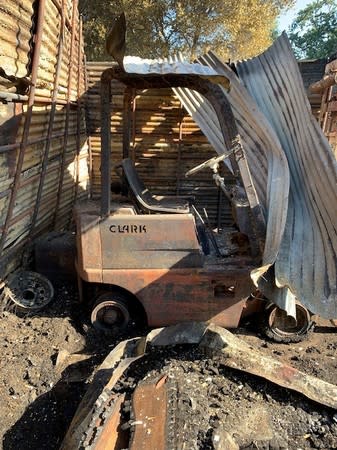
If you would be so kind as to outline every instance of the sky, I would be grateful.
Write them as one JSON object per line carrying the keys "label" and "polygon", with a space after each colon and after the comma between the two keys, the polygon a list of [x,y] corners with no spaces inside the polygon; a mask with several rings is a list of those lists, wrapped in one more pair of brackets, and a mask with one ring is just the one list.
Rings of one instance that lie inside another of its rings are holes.
{"label": "sky", "polygon": [[278,22],[279,24],[278,28],[280,32],[287,30],[290,25],[295,18],[297,14],[298,11],[304,8],[310,3],[314,0],[297,0],[294,7],[292,8],[287,12],[281,15]]}

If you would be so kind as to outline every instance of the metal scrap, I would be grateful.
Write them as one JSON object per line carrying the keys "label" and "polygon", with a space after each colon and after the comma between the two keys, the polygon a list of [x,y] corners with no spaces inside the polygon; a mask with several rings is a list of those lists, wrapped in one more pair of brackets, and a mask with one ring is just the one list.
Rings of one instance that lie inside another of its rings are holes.
{"label": "metal scrap", "polygon": [[[237,124],[257,195],[267,220],[265,247],[261,267],[252,272],[252,278],[269,299],[295,317],[296,298],[312,312],[327,318],[337,318],[337,295],[336,291],[337,265],[337,187],[337,163],[327,141],[312,115],[299,70],[285,33],[262,55],[236,65],[238,76],[214,54],[210,53],[199,59],[202,64],[206,64],[230,80],[231,88],[229,92],[222,91],[230,102]],[[207,137],[212,135],[220,136],[221,130],[207,101],[189,89],[176,88],[175,92]],[[219,138],[216,149],[219,153],[223,152]]]}
{"label": "metal scrap", "polygon": [[[121,426],[122,394],[114,393],[113,388],[126,370],[131,364],[144,356],[154,347],[159,347],[183,344],[198,344],[206,353],[222,355],[220,364],[264,378],[282,387],[296,391],[316,402],[337,410],[337,387],[316,377],[310,376],[282,362],[267,356],[228,331],[212,324],[191,322],[154,330],[144,338],[133,339],[120,343],[107,357],[96,374],[93,382],[80,404],[62,445],[61,450],[83,447],[93,449],[104,448],[105,439],[111,439],[115,442],[119,439],[124,439],[121,433],[126,426]],[[166,398],[169,381],[165,375],[150,382],[140,382],[133,395],[133,415],[127,425],[133,427],[132,448],[167,448],[157,443],[164,443],[164,431],[167,412]],[[156,429],[156,436],[151,432]],[[156,442],[157,447],[151,445]]]}
{"label": "metal scrap", "polygon": [[[282,35],[263,55],[237,65],[239,77],[256,103],[259,110],[264,114],[278,138],[289,165],[290,183],[287,220],[275,264],[275,287],[271,293],[273,301],[284,309],[288,309],[286,303],[291,293],[291,303],[295,302],[295,297],[309,310],[326,318],[337,318],[337,310],[337,162],[327,140],[312,114],[297,63],[286,35]],[[275,234],[280,231],[276,227]]]}
{"label": "metal scrap", "polygon": [[226,329],[210,325],[207,329],[199,345],[207,350],[220,351],[225,357],[221,362],[226,366],[252,374],[266,379],[278,385],[298,392],[310,399],[329,407],[337,409],[337,386],[326,382],[318,378],[306,374],[296,369],[291,366],[273,358],[266,356],[231,333]]}
{"label": "metal scrap", "polygon": [[134,429],[130,445],[129,446],[130,450],[136,450],[159,449],[165,448],[165,437],[167,417],[167,395],[166,378],[165,376],[151,382],[139,384],[134,393],[132,398],[133,408],[133,424]]}

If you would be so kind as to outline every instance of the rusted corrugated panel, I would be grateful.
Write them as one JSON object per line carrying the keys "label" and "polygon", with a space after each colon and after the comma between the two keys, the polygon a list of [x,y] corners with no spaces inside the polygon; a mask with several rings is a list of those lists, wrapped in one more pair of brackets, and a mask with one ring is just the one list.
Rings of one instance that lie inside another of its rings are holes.
{"label": "rusted corrugated panel", "polygon": [[[36,95],[42,97],[50,98],[53,92],[58,53],[58,49],[61,42],[63,47],[63,53],[59,71],[59,80],[57,88],[57,99],[67,101],[68,86],[70,82],[70,101],[76,101],[78,96],[78,80],[81,88],[79,92],[84,93],[83,73],[79,74],[80,61],[77,50],[80,45],[79,40],[80,25],[77,16],[75,22],[71,18],[71,10],[64,10],[65,21],[63,30],[61,26],[62,16],[60,13],[61,4],[60,0],[46,0],[46,20],[44,21],[42,39],[42,47],[38,75],[38,79]],[[76,8],[77,1],[73,5]]]}
{"label": "rusted corrugated panel", "polygon": [[[131,131],[131,154],[137,164],[137,169],[144,182],[152,192],[167,195],[194,195],[200,211],[205,206],[211,219],[215,224],[218,211],[218,189],[215,185],[210,170],[203,171],[190,178],[185,178],[185,174],[189,169],[214,156],[214,149],[195,122],[181,105],[179,99],[173,94],[171,89],[153,89],[137,93],[135,100],[135,109],[132,117],[134,125]],[[89,86],[87,101],[87,117],[93,155],[93,191],[97,196],[100,191],[100,85],[99,81],[102,71],[111,66],[111,63],[96,63],[87,63]],[[116,162],[122,159],[123,86],[119,83],[113,81],[112,118],[112,161]],[[231,208],[224,197],[220,224],[232,224]],[[228,183],[234,183],[233,178],[229,171],[225,171],[224,175]],[[118,179],[113,172],[112,179]]]}
{"label": "rusted corrugated panel", "polygon": [[33,0],[2,0],[0,6],[0,15],[1,19],[0,34],[0,65],[8,75],[12,75],[22,77],[29,75],[29,71],[31,44],[31,31],[33,23]]}
{"label": "rusted corrugated panel", "polygon": [[[15,38],[11,42],[11,53],[19,58],[18,68],[32,58],[32,73],[20,73],[19,76],[27,75],[33,81],[28,96],[16,96],[17,103],[0,104],[0,217],[1,237],[0,244],[2,256],[0,260],[0,272],[3,277],[8,269],[12,270],[13,264],[4,261],[20,255],[19,251],[27,240],[48,229],[61,228],[69,224],[73,202],[77,198],[88,194],[89,183],[88,162],[88,148],[84,115],[84,102],[82,98],[85,88],[83,64],[83,43],[77,4],[77,0],[42,0],[35,2],[34,15],[31,2],[20,1],[16,2],[6,1],[0,7],[0,24],[5,26],[10,11],[13,23],[22,26],[24,19],[28,30],[36,31],[34,53],[30,56],[28,47],[25,54],[15,54]],[[1,96],[10,100],[7,89]],[[30,15],[26,14],[29,3]]]}
{"label": "rusted corrugated panel", "polygon": [[277,286],[285,289],[275,289],[273,300],[283,307],[287,288],[311,311],[327,318],[337,318],[337,206],[337,163],[326,138],[312,116],[296,61],[293,55],[286,35],[282,35],[271,48],[259,57],[238,64],[237,68],[240,78],[275,131],[287,158],[290,172],[290,190],[287,222],[275,265],[275,277]]}

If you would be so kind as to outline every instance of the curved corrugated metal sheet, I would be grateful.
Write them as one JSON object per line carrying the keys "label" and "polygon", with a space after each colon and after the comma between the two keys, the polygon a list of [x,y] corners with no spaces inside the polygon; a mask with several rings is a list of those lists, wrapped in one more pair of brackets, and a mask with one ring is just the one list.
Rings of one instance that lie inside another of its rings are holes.
{"label": "curved corrugated metal sheet", "polygon": [[0,5],[1,26],[0,29],[0,65],[8,75],[14,75],[19,77],[23,77],[29,75],[29,70],[28,68],[30,60],[31,42],[32,34],[31,36],[33,12],[33,0],[3,0]]}
{"label": "curved corrugated metal sheet", "polygon": [[[311,311],[327,318],[337,318],[337,294],[336,290],[337,276],[337,163],[329,144],[311,113],[310,106],[303,87],[301,76],[286,35],[282,35],[271,48],[257,58],[237,64],[237,68],[240,78],[275,131],[286,155],[290,171],[290,190],[287,221],[284,234],[275,266],[275,278],[278,287],[287,287]],[[285,289],[279,289],[274,292],[274,298],[280,306],[284,305]]]}
{"label": "curved corrugated metal sheet", "polygon": [[[231,87],[229,92],[223,91],[231,103],[259,200],[263,206],[267,222],[266,241],[262,266],[251,275],[254,280],[269,298],[293,316],[296,297],[311,311],[327,318],[337,318],[336,284],[337,214],[337,176],[336,161],[327,141],[312,115],[299,70],[286,35],[282,35],[272,47],[259,57],[237,64],[239,80],[232,70],[211,53],[199,59],[201,63],[209,65],[219,73],[230,79]],[[193,91],[178,88],[177,95],[206,135],[210,134],[214,126],[208,105],[200,100]],[[216,136],[221,133],[216,122]]]}
{"label": "curved corrugated metal sheet", "polygon": [[[173,91],[178,97],[185,108],[202,130],[204,135],[206,136],[209,142],[214,148],[219,155],[230,151],[226,145],[224,137],[222,133],[218,118],[214,109],[210,102],[199,93],[187,88],[172,88]],[[233,172],[230,161],[227,157],[224,162],[232,173]],[[170,62],[177,61],[184,61],[181,55],[178,56],[180,57],[170,58]]]}
{"label": "curved corrugated metal sheet", "polygon": [[[256,284],[260,278],[274,263],[277,257],[286,221],[289,189],[289,171],[287,161],[276,134],[261,112],[257,109],[256,104],[233,71],[212,53],[200,59],[201,63],[210,65],[220,74],[230,79],[230,91],[223,90],[224,94],[230,102],[236,121],[259,201],[263,208],[266,222],[266,234],[262,265],[251,274]],[[215,114],[206,101],[202,102],[199,95],[189,89],[179,88],[176,92],[181,101],[207,137],[211,136],[215,127],[217,140],[219,143],[222,135]],[[221,143],[216,147],[217,153],[225,153]],[[294,305],[290,305],[287,309],[290,314],[294,315]]]}

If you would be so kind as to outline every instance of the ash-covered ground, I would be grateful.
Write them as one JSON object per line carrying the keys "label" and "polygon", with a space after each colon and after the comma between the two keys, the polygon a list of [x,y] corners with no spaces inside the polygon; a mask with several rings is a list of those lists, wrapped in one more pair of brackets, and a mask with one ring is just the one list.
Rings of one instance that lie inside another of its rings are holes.
{"label": "ash-covered ground", "polygon": [[[55,299],[45,310],[32,317],[20,317],[9,311],[2,311],[0,321],[0,399],[0,429],[3,449],[58,449],[95,369],[122,338],[121,336],[106,335],[93,330],[83,307],[79,304],[75,285],[58,283]],[[299,395],[252,376],[226,368],[219,358],[208,359],[196,349],[170,349],[168,353],[149,356],[151,364],[143,360],[133,368],[134,374],[127,374],[122,383],[130,384],[127,377],[139,378],[155,376],[164,371],[172,381],[180,386],[179,408],[173,413],[178,415],[178,423],[187,425],[177,431],[177,436],[185,436],[187,448],[213,449],[222,448],[224,440],[232,438],[232,444],[241,449],[333,449],[337,448],[337,419],[336,412],[309,401]],[[308,341],[295,344],[278,344],[267,341],[253,332],[251,327],[235,330],[236,334],[265,353],[286,362],[303,371],[332,383],[337,383],[337,338],[336,329],[326,325],[317,328]],[[138,327],[130,329],[127,337],[142,335],[149,331]]]}

